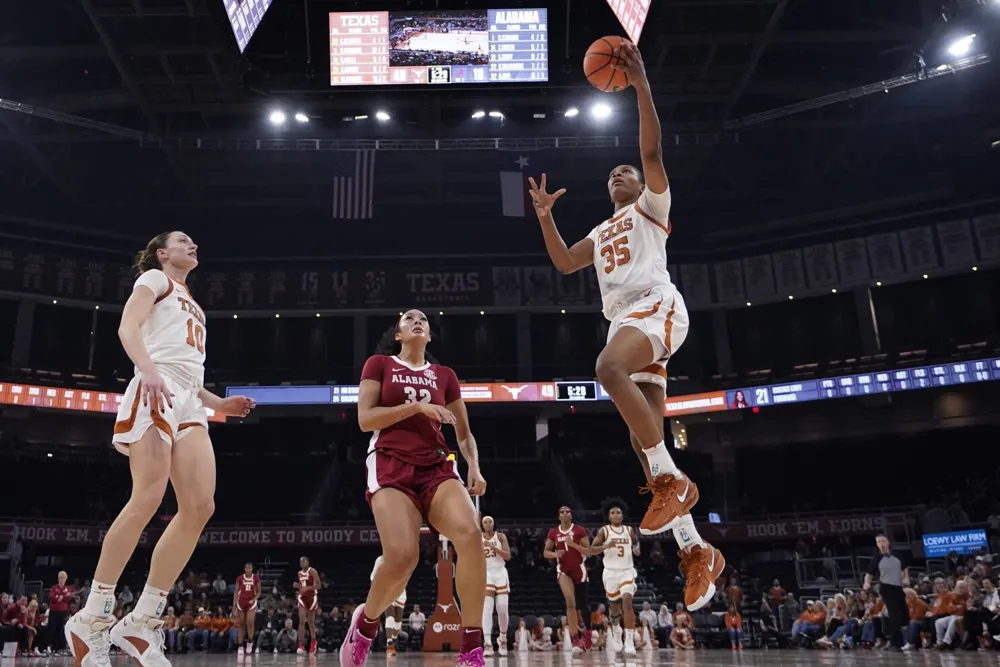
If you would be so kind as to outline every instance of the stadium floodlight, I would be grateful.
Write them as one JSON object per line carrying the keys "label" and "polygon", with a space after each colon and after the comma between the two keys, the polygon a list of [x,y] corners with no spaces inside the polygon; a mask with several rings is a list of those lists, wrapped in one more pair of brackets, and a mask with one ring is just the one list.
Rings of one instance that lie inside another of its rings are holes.
{"label": "stadium floodlight", "polygon": [[354,115],[354,120],[358,121],[362,120],[366,120],[370,117],[367,115],[356,115],[355,117]]}
{"label": "stadium floodlight", "polygon": [[286,115],[283,111],[279,110],[275,110],[270,113],[269,118],[270,122],[275,125],[279,126],[284,124],[286,120]]}
{"label": "stadium floodlight", "polygon": [[310,119],[306,114],[300,111],[296,113],[294,117],[297,122],[301,124],[308,123]]}
{"label": "stadium floodlight", "polygon": [[502,112],[495,110],[489,112],[489,117],[496,119],[502,119],[504,118],[504,114]]}
{"label": "stadium floodlight", "polygon": [[386,122],[390,120],[390,115],[386,112],[382,110],[378,110],[375,114],[376,119],[381,122]]}
{"label": "stadium floodlight", "polygon": [[485,117],[486,113],[485,111],[481,110],[477,110],[475,111],[474,111],[471,117],[474,119],[480,119]]}
{"label": "stadium floodlight", "polygon": [[966,56],[969,52],[971,50],[972,44],[976,36],[974,33],[955,40],[948,48],[947,51],[951,56],[958,58]]}
{"label": "stadium floodlight", "polygon": [[565,117],[576,117],[579,113],[579,109],[575,107],[571,107],[565,111],[564,114]]}
{"label": "stadium floodlight", "polygon": [[612,111],[610,106],[604,103],[595,103],[591,109],[591,113],[595,119],[606,119],[611,116]]}

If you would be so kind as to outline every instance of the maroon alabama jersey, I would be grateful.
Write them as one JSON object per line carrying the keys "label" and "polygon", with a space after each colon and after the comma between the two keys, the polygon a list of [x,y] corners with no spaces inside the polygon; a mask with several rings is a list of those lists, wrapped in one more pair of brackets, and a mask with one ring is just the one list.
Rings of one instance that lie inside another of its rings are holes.
{"label": "maroon alabama jersey", "polygon": [[241,574],[237,580],[238,596],[238,600],[242,608],[246,609],[249,604],[253,602],[256,597],[256,592],[260,582],[259,576],[255,574],[248,578],[245,574]]}
{"label": "maroon alabama jersey", "polygon": [[[374,380],[381,383],[380,407],[391,407],[417,402],[446,406],[461,398],[460,385],[453,370],[445,366],[427,363],[418,367],[414,367],[394,356],[374,355],[367,360],[361,376],[361,380]],[[369,449],[382,451],[406,463],[418,466],[433,466],[446,459],[449,452],[439,422],[418,413],[387,428],[374,432]]]}
{"label": "maroon alabama jersey", "polygon": [[566,543],[571,541],[581,545],[583,539],[589,537],[585,528],[575,524],[571,524],[570,528],[564,532],[559,525],[549,530],[546,538],[552,541],[556,550],[565,552],[557,562],[557,569],[561,572],[572,574],[583,570],[583,556],[579,551],[569,548]]}

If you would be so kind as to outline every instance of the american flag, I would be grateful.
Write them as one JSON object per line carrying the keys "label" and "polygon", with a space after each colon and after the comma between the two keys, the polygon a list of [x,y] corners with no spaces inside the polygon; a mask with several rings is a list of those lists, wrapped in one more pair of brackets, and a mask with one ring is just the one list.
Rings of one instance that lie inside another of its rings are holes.
{"label": "american flag", "polygon": [[373,218],[375,162],[376,151],[371,149],[349,151],[335,151],[333,198],[333,218],[355,220]]}

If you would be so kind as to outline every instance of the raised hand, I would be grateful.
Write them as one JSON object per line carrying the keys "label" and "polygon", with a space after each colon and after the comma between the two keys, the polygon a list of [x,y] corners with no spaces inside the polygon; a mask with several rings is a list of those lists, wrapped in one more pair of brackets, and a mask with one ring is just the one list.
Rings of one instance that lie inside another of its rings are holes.
{"label": "raised hand", "polygon": [[540,218],[549,215],[554,204],[562,195],[566,193],[566,189],[562,188],[551,194],[547,192],[547,175],[543,173],[541,177],[541,182],[540,187],[536,182],[533,177],[529,177],[529,181],[530,189],[529,193],[532,199],[536,214]]}
{"label": "raised hand", "polygon": [[645,66],[640,52],[637,46],[629,40],[622,40],[621,47],[618,51],[618,58],[612,60],[611,67],[616,70],[623,71],[628,75],[629,84],[634,85],[646,82],[646,75]]}

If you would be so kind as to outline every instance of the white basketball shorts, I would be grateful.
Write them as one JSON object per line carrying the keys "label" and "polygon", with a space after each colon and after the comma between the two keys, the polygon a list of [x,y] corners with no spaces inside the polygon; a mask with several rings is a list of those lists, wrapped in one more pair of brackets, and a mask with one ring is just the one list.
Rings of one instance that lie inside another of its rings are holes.
{"label": "white basketball shorts", "polygon": [[402,593],[390,604],[393,606],[401,608],[405,608],[407,600],[407,596],[405,588]]}
{"label": "white basketball shorts", "polygon": [[487,592],[493,593],[497,595],[508,595],[510,591],[509,578],[506,568],[500,568],[498,569],[487,569],[487,575],[486,588]]}
{"label": "white basketball shorts", "polygon": [[155,427],[163,440],[171,445],[185,436],[195,427],[200,426],[207,429],[207,412],[196,392],[168,377],[164,377],[167,388],[172,394],[173,407],[161,406],[163,411],[158,411],[151,405],[142,405],[141,380],[135,376],[128,385],[119,408],[112,441],[116,449],[127,456],[130,445],[140,440],[149,428]]}
{"label": "white basketball shorts", "polygon": [[666,366],[669,359],[683,343],[687,336],[689,328],[689,318],[684,299],[673,285],[650,288],[619,308],[610,324],[607,341],[610,342],[614,335],[625,325],[637,328],[645,333],[653,345],[653,357],[648,365],[630,376],[632,380],[638,383],[654,383],[666,388]]}
{"label": "white basketball shorts", "polygon": [[634,596],[636,589],[636,570],[633,568],[625,570],[604,569],[603,574],[603,582],[606,592],[608,601],[619,601],[622,595],[626,594]]}

